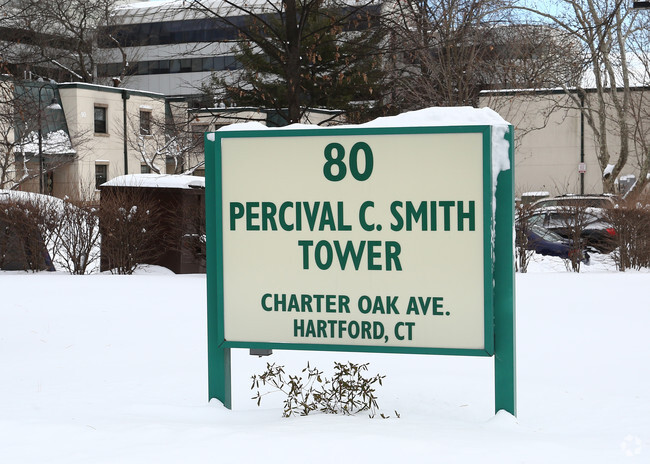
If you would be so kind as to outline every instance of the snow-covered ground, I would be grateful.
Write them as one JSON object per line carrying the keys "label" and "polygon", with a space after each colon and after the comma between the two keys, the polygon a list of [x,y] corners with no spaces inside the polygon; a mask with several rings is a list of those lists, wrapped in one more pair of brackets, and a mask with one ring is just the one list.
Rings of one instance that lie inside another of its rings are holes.
{"label": "snow-covered ground", "polygon": [[[650,293],[650,272],[616,273],[604,257],[577,274],[567,272],[562,262],[536,258],[527,274],[517,274],[518,417],[494,413],[493,359],[485,358],[276,351],[271,358],[250,357],[245,350],[233,350],[233,411],[226,410],[219,402],[207,403],[205,276],[177,276],[155,270],[136,276],[0,273],[0,373],[0,463],[251,463],[399,462],[404,463],[650,463]],[[370,372],[387,375],[378,392],[380,407],[391,419],[370,419],[365,414],[351,417],[320,415],[282,419],[280,395],[267,395],[260,408],[251,400],[250,375],[262,372],[267,361],[285,365],[288,371],[298,372],[307,362],[329,371],[334,361],[370,362]]]}

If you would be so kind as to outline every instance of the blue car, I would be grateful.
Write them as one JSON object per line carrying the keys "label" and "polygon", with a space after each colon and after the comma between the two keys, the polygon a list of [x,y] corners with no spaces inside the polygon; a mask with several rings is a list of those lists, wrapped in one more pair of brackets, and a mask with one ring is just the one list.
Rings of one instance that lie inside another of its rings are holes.
{"label": "blue car", "polygon": [[586,251],[577,249],[571,241],[537,224],[533,224],[529,223],[526,232],[527,241],[526,248],[534,251],[539,254],[549,256],[555,256],[566,259],[571,259],[576,253],[580,253],[580,262],[589,263],[589,256]]}

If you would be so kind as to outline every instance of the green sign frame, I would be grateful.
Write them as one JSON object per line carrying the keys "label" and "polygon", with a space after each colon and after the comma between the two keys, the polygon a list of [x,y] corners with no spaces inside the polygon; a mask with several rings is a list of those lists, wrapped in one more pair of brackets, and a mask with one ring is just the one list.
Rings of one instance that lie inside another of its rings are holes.
{"label": "green sign frame", "polygon": [[[351,128],[293,129],[222,131],[205,135],[206,185],[207,278],[208,324],[209,398],[218,398],[227,408],[231,408],[230,371],[230,348],[341,351],[420,354],[457,355],[495,357],[495,410],[504,409],[516,415],[516,399],[514,355],[514,249],[512,229],[514,223],[513,158],[512,127],[506,134],[510,147],[509,155],[511,169],[500,173],[495,194],[493,189],[492,166],[492,125],[469,126],[436,127]],[[308,343],[285,343],[232,341],[226,340],[224,328],[224,273],[229,272],[224,267],[224,231],[222,151],[222,140],[236,138],[259,139],[261,145],[264,138],[327,137],[413,135],[411,134],[478,134],[482,137],[483,159],[482,171],[483,189],[483,208],[480,214],[483,222],[483,307],[484,349],[476,349]]]}

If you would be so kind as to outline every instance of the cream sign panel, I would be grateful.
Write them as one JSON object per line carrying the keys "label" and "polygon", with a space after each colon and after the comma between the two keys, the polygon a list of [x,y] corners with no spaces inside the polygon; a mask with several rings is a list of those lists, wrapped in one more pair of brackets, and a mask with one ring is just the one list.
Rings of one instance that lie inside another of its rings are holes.
{"label": "cream sign panel", "polygon": [[373,134],[330,134],[325,129],[322,136],[237,136],[221,138],[221,184],[224,333],[226,342],[257,342],[261,343],[484,350],[486,346],[486,295],[491,291],[489,236],[489,197],[484,194],[491,191],[485,165],[485,132]]}

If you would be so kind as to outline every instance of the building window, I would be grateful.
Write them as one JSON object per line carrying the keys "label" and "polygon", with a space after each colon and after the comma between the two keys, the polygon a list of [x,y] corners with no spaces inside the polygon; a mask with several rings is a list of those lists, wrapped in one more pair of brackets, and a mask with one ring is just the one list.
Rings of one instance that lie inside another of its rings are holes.
{"label": "building window", "polygon": [[150,166],[145,163],[142,163],[141,166],[141,174],[147,174],[151,173],[151,169]]}
{"label": "building window", "polygon": [[140,113],[140,135],[151,135],[151,111],[141,110]]}
{"label": "building window", "polygon": [[107,108],[102,106],[94,106],[94,132],[98,134],[107,134]]}
{"label": "building window", "polygon": [[108,180],[107,175],[108,170],[108,166],[104,164],[96,164],[95,167],[95,171],[96,189],[99,189],[100,186]]}
{"label": "building window", "polygon": [[[233,54],[226,56],[222,56],[198,58],[190,58],[163,60],[139,61],[136,66],[128,69],[129,75],[145,75],[177,73],[198,72],[205,72],[240,69],[242,66]],[[109,63],[107,64],[98,65],[98,71],[102,77],[118,76],[123,68],[122,63]]]}

